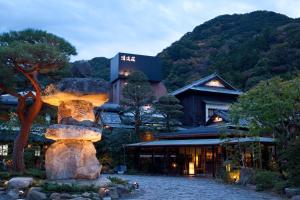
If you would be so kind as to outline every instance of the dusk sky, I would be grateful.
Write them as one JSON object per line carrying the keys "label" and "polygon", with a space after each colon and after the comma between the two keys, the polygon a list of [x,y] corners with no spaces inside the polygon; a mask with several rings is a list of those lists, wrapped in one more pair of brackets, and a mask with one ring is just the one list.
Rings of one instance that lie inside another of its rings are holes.
{"label": "dusk sky", "polygon": [[249,0],[245,1],[235,0],[228,1],[224,0],[0,0],[0,33],[12,30],[21,30],[27,28],[34,28],[48,31],[64,38],[70,42],[77,48],[78,55],[71,60],[86,59],[102,56],[110,58],[118,52],[124,52],[151,55],[155,55],[160,52],[187,32],[192,31],[194,27],[221,14],[245,13],[257,10],[266,10],[278,12],[293,18],[300,18],[300,0]]}

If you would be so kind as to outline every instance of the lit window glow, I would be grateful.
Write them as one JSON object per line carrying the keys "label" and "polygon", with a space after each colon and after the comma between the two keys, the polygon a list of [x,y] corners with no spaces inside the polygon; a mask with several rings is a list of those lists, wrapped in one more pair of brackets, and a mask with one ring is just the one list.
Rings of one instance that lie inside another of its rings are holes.
{"label": "lit window glow", "polygon": [[36,146],[35,152],[35,156],[38,157],[39,157],[41,153],[41,149],[39,145],[37,148]]}
{"label": "lit window glow", "polygon": [[211,151],[207,151],[209,152],[206,152],[206,159],[208,160],[212,160],[213,155]]}
{"label": "lit window glow", "polygon": [[0,156],[7,156],[8,154],[8,145],[0,145]]}
{"label": "lit window glow", "polygon": [[223,120],[221,117],[217,116],[213,119],[213,122],[222,122]]}
{"label": "lit window glow", "polygon": [[189,175],[194,175],[195,174],[194,163],[193,162],[189,162]]}
{"label": "lit window glow", "polygon": [[212,80],[210,81],[205,84],[206,86],[215,87],[225,87],[220,81],[216,80]]}

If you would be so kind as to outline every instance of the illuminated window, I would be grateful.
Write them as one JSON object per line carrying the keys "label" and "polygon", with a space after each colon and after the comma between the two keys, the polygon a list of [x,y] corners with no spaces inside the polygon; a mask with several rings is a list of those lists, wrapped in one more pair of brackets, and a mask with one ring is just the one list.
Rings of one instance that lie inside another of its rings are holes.
{"label": "illuminated window", "polygon": [[41,150],[40,146],[38,146],[37,148],[36,146],[35,152],[35,156],[38,157],[40,156]]}
{"label": "illuminated window", "polygon": [[210,81],[205,84],[206,86],[215,87],[225,87],[220,81],[216,80],[212,80]]}
{"label": "illuminated window", "polygon": [[221,117],[217,116],[213,119],[213,122],[222,122],[223,120]]}
{"label": "illuminated window", "polygon": [[7,156],[8,154],[8,145],[0,145],[0,156]]}

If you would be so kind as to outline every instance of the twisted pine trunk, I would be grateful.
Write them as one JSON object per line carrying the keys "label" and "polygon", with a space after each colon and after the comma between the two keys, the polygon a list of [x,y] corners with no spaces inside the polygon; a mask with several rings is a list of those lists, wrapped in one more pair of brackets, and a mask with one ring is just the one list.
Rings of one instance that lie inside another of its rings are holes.
{"label": "twisted pine trunk", "polygon": [[[29,136],[31,127],[40,110],[42,106],[41,95],[41,90],[37,81],[36,76],[36,72],[34,73],[30,72],[30,74],[20,67],[16,68],[24,74],[24,75],[31,83],[35,91],[35,96],[32,92],[28,92],[25,96],[18,95],[18,101],[17,114],[19,118],[20,122],[20,131],[16,138],[15,137],[13,152],[13,167],[15,171],[23,173],[25,171],[24,154],[24,150],[28,143]],[[31,97],[35,102],[29,107],[26,106],[26,100]]]}

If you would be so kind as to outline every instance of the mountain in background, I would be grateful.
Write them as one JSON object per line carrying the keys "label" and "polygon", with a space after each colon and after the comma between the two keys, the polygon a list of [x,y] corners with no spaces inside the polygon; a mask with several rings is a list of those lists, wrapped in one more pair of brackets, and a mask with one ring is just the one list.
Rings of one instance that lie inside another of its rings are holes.
{"label": "mountain in background", "polygon": [[70,75],[68,76],[77,77],[84,77],[101,78],[107,81],[109,81],[110,77],[110,59],[103,57],[96,57],[90,60],[82,60],[71,63],[70,71]]}
{"label": "mountain in background", "polygon": [[237,87],[243,90],[247,90],[262,80],[268,79],[274,76],[279,75],[287,79],[295,76],[300,68],[300,19],[292,19],[286,16],[272,12],[262,11],[258,11],[247,14],[221,15],[196,27],[193,31],[186,34],[179,40],[175,42],[169,47],[157,55],[164,61],[165,81],[168,89],[174,90],[213,72],[217,72],[223,77]]}
{"label": "mountain in background", "polygon": [[[293,19],[281,14],[265,11],[257,11],[247,14],[221,15],[198,26],[191,32],[186,33],[182,38],[172,44],[157,55],[163,60],[164,74],[164,80],[169,92],[183,86],[211,73],[216,72],[239,89],[246,90],[252,87],[260,81],[279,75],[286,79],[296,76],[300,67],[300,19]],[[91,65],[93,69],[92,76],[103,78],[109,81],[109,59],[96,57],[88,61]]]}

